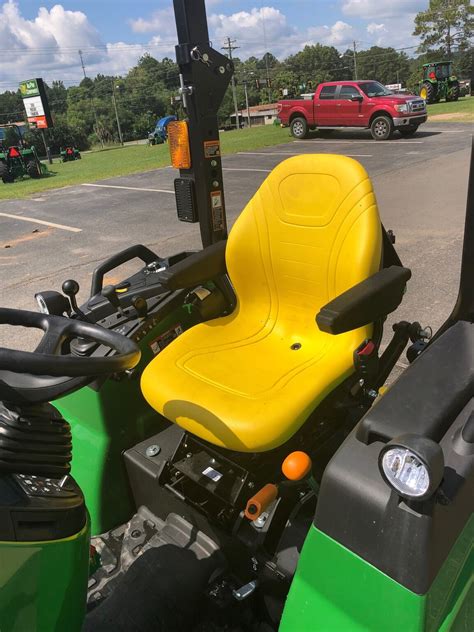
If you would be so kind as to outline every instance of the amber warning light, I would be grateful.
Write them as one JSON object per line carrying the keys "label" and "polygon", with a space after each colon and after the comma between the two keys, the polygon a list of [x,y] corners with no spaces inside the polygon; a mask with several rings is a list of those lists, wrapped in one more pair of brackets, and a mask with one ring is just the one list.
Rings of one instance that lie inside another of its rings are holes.
{"label": "amber warning light", "polygon": [[171,121],[168,125],[167,129],[169,146],[172,166],[177,169],[191,169],[191,157],[189,141],[188,125],[186,121]]}

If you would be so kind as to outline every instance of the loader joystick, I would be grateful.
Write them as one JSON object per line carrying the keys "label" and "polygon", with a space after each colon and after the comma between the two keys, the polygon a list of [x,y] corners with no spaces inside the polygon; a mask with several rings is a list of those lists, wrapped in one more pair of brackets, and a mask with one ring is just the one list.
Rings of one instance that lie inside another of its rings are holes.
{"label": "loader joystick", "polygon": [[62,285],[62,290],[64,294],[68,297],[71,307],[72,313],[77,315],[80,311],[77,304],[76,295],[78,294],[80,287],[77,281],[71,279],[67,279]]}

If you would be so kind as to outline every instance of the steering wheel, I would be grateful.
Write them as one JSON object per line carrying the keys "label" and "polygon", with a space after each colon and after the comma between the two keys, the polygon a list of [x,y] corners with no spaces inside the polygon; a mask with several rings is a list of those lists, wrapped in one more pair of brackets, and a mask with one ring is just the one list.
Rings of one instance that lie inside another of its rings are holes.
{"label": "steering wheel", "polygon": [[[34,352],[28,352],[0,348],[0,371],[25,374],[33,376],[72,377],[91,377],[123,371],[137,365],[140,359],[140,351],[134,342],[122,335],[91,323],[63,317],[15,309],[0,308],[0,326],[5,324],[43,330],[44,336]],[[81,337],[110,348],[117,353],[106,357],[78,357],[71,355],[61,355],[64,341],[77,337]]]}

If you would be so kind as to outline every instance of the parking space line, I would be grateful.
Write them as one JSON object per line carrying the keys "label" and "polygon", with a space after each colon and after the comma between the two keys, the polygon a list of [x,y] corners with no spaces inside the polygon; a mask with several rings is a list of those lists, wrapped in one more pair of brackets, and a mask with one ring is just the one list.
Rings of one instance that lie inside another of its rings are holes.
{"label": "parking space line", "polygon": [[329,144],[371,144],[376,146],[383,143],[389,143],[393,146],[398,146],[408,144],[422,144],[425,142],[421,140],[398,140],[400,141],[387,140],[383,141],[383,140],[378,141],[372,140],[358,140],[318,139],[308,139],[306,140],[296,140],[291,142],[296,143],[315,143],[320,144],[324,143]]}
{"label": "parking space line", "polygon": [[[238,152],[239,155],[246,155],[269,156],[278,156],[276,155],[285,156],[293,156],[302,155],[299,153],[291,152]],[[374,155],[368,154],[342,154],[348,157],[371,157]]]}
{"label": "parking space line", "polygon": [[426,128],[422,131],[430,132],[449,133],[460,133],[465,134],[466,132],[466,130],[445,130],[433,128]]}
{"label": "parking space line", "polygon": [[90,187],[105,188],[119,189],[136,191],[155,192],[166,193],[175,195],[175,192],[171,190],[155,189],[148,188],[134,187],[115,185],[110,185],[90,183],[83,183],[82,186]]}
{"label": "parking space line", "polygon": [[18,220],[47,226],[63,230],[70,232],[82,232],[82,229],[64,225],[51,222],[34,218],[22,216],[1,212],[0,211],[0,216]]}

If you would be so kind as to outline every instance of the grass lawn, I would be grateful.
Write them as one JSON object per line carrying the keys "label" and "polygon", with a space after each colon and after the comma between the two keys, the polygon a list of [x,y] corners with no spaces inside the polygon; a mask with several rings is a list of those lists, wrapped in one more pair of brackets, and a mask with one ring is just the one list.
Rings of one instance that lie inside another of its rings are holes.
{"label": "grass lawn", "polygon": [[[87,153],[83,154],[82,160],[64,163],[55,160],[53,165],[48,165],[51,175],[37,180],[30,179],[18,180],[11,184],[4,184],[0,182],[0,199],[24,198],[32,194],[37,194],[44,190],[100,180],[123,175],[152,170],[170,164],[168,145],[158,145],[150,147],[146,145],[132,145]],[[262,127],[232,131],[221,133],[222,154],[232,154],[240,151],[251,150],[292,141],[288,129],[271,125]]]}
{"label": "grass lawn", "polygon": [[[436,121],[470,122],[474,122],[474,97],[465,96],[456,102],[447,102],[443,101],[439,103],[428,105],[428,110],[429,120]],[[441,115],[438,120],[437,117]]]}

